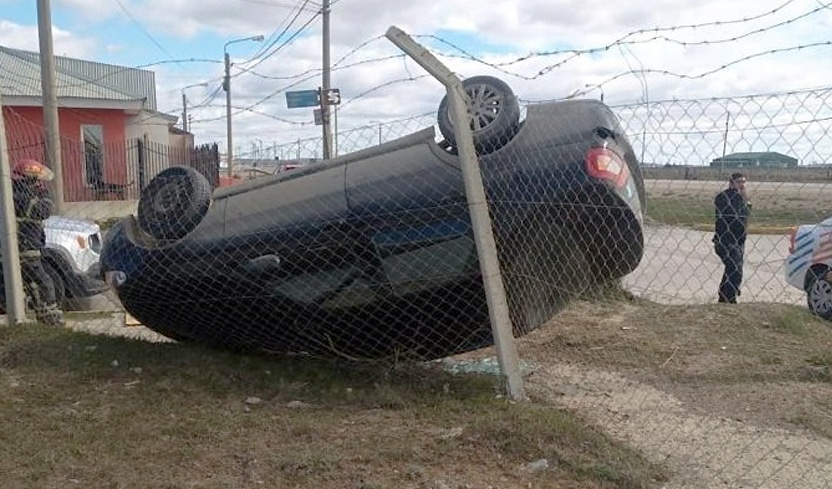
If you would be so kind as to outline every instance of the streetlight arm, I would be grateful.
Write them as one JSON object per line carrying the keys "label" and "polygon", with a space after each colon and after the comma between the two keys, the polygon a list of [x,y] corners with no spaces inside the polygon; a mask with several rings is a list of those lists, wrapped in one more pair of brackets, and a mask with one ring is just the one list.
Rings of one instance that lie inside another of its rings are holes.
{"label": "streetlight arm", "polygon": [[255,41],[259,42],[264,40],[264,35],[256,35],[249,37],[227,41],[224,46],[224,61],[225,73],[223,87],[226,92],[226,112],[227,134],[227,150],[226,154],[228,178],[233,178],[233,150],[232,127],[231,100],[231,89],[230,58],[227,51],[227,47],[231,44],[239,42],[250,41]]}
{"label": "streetlight arm", "polygon": [[240,42],[249,41],[253,41],[260,42],[264,40],[263,34],[254,36],[227,41],[224,45],[224,52],[226,52],[229,45]]}
{"label": "streetlight arm", "polygon": [[209,86],[207,82],[203,82],[191,84],[186,86],[181,89],[182,101],[183,108],[182,115],[182,124],[183,130],[188,131],[190,130],[188,122],[187,101],[186,93],[186,89],[199,86],[205,87]]}

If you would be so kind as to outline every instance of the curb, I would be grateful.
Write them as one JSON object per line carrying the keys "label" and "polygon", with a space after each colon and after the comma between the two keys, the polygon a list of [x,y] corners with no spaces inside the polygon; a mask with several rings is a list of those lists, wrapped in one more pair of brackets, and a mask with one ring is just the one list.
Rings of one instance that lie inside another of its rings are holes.
{"label": "curb", "polygon": [[[767,235],[787,235],[794,226],[752,226],[754,225],[748,227],[748,234]],[[714,232],[714,225],[698,224],[682,227],[689,227],[696,230],[701,231]]]}

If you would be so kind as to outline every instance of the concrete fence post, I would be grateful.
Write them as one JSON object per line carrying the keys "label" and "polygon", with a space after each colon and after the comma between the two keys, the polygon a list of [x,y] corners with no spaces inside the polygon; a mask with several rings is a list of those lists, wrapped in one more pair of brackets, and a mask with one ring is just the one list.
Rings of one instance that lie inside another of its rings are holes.
{"label": "concrete fence post", "polygon": [[[518,401],[525,397],[517,357],[512,328],[489,211],[470,125],[458,122],[454,127],[454,133],[461,164],[467,201],[471,218],[481,271],[484,283],[493,337],[502,374],[504,378],[508,397]],[[453,110],[452,119],[456,121],[467,121],[469,117],[466,103],[467,97],[460,79],[426,49],[397,27],[391,25],[385,36],[445,86]]]}
{"label": "concrete fence post", "polygon": [[25,310],[25,296],[19,258],[19,251],[17,241],[17,227],[15,218],[11,174],[11,167],[2,108],[2,100],[0,96],[0,203],[0,219],[0,247],[2,247],[2,262],[5,292],[5,306],[8,325],[19,324],[26,321]]}

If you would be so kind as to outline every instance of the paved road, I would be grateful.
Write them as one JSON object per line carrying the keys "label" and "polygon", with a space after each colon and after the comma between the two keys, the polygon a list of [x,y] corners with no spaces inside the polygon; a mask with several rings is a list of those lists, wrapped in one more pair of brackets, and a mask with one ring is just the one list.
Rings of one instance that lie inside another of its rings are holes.
{"label": "paved road", "polygon": [[[722,272],[722,264],[713,251],[711,239],[713,233],[668,226],[652,226],[645,229],[645,253],[641,264],[634,272],[625,278],[625,287],[639,296],[662,303],[673,304],[698,304],[716,302],[717,291]],[[740,300],[744,302],[773,302],[795,304],[804,304],[805,300],[803,293],[787,284],[783,274],[783,261],[788,252],[788,238],[784,235],[750,235],[746,244],[745,275]]]}

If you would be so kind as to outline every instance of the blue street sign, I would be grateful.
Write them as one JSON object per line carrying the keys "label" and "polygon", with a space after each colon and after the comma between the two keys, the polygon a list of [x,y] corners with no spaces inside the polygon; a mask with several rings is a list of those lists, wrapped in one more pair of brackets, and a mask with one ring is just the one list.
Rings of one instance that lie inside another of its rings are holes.
{"label": "blue street sign", "polygon": [[320,105],[319,94],[319,90],[300,90],[302,91],[286,92],[287,108],[293,108],[312,107]]}

